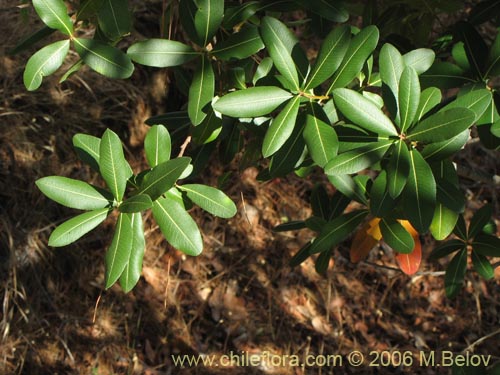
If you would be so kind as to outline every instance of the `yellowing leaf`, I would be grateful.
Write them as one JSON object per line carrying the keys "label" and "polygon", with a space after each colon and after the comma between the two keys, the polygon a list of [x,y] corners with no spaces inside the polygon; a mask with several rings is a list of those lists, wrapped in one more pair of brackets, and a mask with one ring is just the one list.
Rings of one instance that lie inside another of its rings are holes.
{"label": "yellowing leaf", "polygon": [[416,273],[420,266],[422,255],[421,248],[421,244],[418,233],[412,226],[409,221],[405,220],[398,220],[409,233],[410,233],[414,240],[415,246],[412,252],[408,254],[403,254],[399,253],[396,255],[396,259],[401,270],[408,275],[412,275]]}
{"label": "yellowing leaf", "polygon": [[374,218],[365,224],[356,234],[352,242],[350,253],[350,258],[352,263],[357,263],[366,258],[369,253],[374,246],[379,242],[382,236],[379,226],[380,218]]}

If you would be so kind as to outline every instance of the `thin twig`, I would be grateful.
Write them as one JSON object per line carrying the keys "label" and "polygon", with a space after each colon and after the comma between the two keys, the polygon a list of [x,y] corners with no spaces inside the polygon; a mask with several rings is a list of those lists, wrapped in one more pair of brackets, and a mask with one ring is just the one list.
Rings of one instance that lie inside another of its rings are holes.
{"label": "thin twig", "polygon": [[472,351],[476,345],[477,345],[496,335],[500,334],[500,329],[497,330],[485,336],[480,338],[474,342],[462,351],[462,353],[464,353],[468,351]]}
{"label": "thin twig", "polygon": [[178,157],[182,157],[187,147],[191,141],[192,138],[191,135],[189,135],[181,146],[180,151]]}
{"label": "thin twig", "polygon": [[96,301],[93,317],[92,323],[95,324],[97,312],[98,305],[101,299],[102,295],[102,290],[99,295],[97,300]]}

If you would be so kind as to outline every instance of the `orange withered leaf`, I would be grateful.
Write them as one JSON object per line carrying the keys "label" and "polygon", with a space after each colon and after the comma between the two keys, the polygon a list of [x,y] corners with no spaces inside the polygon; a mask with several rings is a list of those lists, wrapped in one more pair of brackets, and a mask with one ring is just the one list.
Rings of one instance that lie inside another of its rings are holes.
{"label": "orange withered leaf", "polygon": [[350,250],[350,258],[352,263],[357,263],[366,258],[369,253],[373,248],[380,240],[382,236],[380,230],[379,226],[380,218],[373,218],[373,219],[365,223],[362,228],[358,230],[352,242]]}
{"label": "orange withered leaf", "polygon": [[408,275],[412,275],[416,273],[420,266],[422,257],[421,244],[418,233],[412,226],[409,221],[405,220],[398,220],[409,233],[410,233],[414,240],[415,244],[414,248],[412,252],[408,254],[402,254],[400,253],[396,254],[396,259],[401,270]]}

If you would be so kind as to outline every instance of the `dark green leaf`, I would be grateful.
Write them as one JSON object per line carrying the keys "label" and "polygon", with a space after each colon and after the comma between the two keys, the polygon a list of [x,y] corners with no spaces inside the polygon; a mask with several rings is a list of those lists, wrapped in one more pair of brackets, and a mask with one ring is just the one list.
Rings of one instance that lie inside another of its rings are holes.
{"label": "dark green leaf", "polygon": [[175,159],[169,160],[160,164],[155,167],[145,176],[140,188],[139,193],[149,195],[153,201],[154,201],[170,189],[188,166],[192,159],[188,157],[181,157]]}
{"label": "dark green leaf", "polygon": [[52,232],[48,242],[48,246],[58,247],[65,246],[77,240],[92,230],[105,220],[109,212],[109,207],[97,210],[83,213],[66,221],[60,225]]}
{"label": "dark green leaf", "polygon": [[355,124],[369,131],[386,136],[397,135],[397,131],[391,121],[374,103],[357,92],[349,89],[340,88],[333,91],[333,98],[338,109],[350,120]]}
{"label": "dark green leaf", "polygon": [[196,184],[187,184],[179,186],[182,191],[186,192],[188,198],[197,205],[206,211],[216,216],[223,218],[231,218],[236,214],[237,210],[236,206],[232,200],[225,194],[221,191],[215,188],[209,186]]}
{"label": "dark green leaf", "polygon": [[293,231],[302,229],[306,228],[306,224],[305,221],[301,220],[297,220],[295,221],[291,221],[277,225],[273,229],[274,232],[278,232]]}
{"label": "dark green leaf", "polygon": [[33,5],[36,12],[45,24],[51,28],[56,29],[63,33],[67,35],[71,35],[73,31],[73,25],[69,16],[68,11],[65,4],[63,0],[33,0]]}
{"label": "dark green leaf", "polygon": [[291,135],[295,126],[299,108],[300,100],[300,96],[297,95],[291,99],[279,114],[272,120],[268,130],[264,138],[262,148],[262,153],[264,157],[268,157],[277,152],[281,148]]}
{"label": "dark green leaf", "polygon": [[322,184],[318,184],[313,188],[310,199],[311,201],[311,206],[313,213],[313,215],[328,220],[330,215],[329,209],[330,201],[327,192]]}
{"label": "dark green leaf", "polygon": [[280,150],[274,154],[270,161],[269,172],[272,177],[277,177],[284,176],[296,169],[302,160],[305,148],[305,145],[303,135],[303,125],[305,115],[299,115],[299,119],[291,135]]}
{"label": "dark green leaf", "polygon": [[323,168],[331,159],[337,155],[338,149],[338,139],[333,127],[328,124],[329,121],[327,116],[319,105],[315,103],[310,103],[306,116],[306,123],[303,135],[310,155],[314,162],[319,166]]}
{"label": "dark green leaf", "polygon": [[420,88],[419,79],[416,71],[410,67],[406,67],[401,75],[399,85],[399,95],[398,99],[400,124],[399,125],[402,132],[406,131],[414,121],[420,101]]}
{"label": "dark green leaf", "polygon": [[98,172],[99,172],[99,158],[100,144],[101,140],[97,137],[85,134],[76,134],[73,138],[73,145],[79,158],[84,162],[88,164],[91,168]]}
{"label": "dark green leaf", "polygon": [[35,44],[39,41],[47,37],[56,31],[48,26],[43,26],[42,28],[30,34],[24,38],[18,43],[16,45],[13,49],[9,50],[8,54],[14,55],[29,48]]}
{"label": "dark green leaf", "polygon": [[335,88],[339,88],[344,87],[350,83],[360,72],[366,60],[373,52],[378,42],[379,34],[378,30],[375,26],[371,25],[360,31],[351,41],[340,66],[333,77],[333,81],[330,87],[327,91],[328,92]]}
{"label": "dark green leaf", "polygon": [[394,141],[390,140],[384,140],[352,150],[338,155],[327,163],[324,168],[327,175],[342,175],[355,173],[369,167],[382,159],[385,154]]}
{"label": "dark green leaf", "polygon": [[472,218],[470,222],[468,233],[469,238],[473,238],[480,233],[484,226],[488,223],[492,216],[493,212],[492,206],[489,203],[477,211]]}
{"label": "dark green leaf", "polygon": [[328,221],[320,217],[314,216],[312,216],[305,220],[306,226],[307,228],[315,232],[320,233],[323,229],[327,222]]}
{"label": "dark green leaf", "polygon": [[312,243],[308,243],[305,245],[290,259],[289,264],[290,267],[295,267],[299,265],[305,261],[309,256],[309,251],[311,244]]}
{"label": "dark green leaf", "polygon": [[[469,15],[469,21],[474,24],[480,24],[493,19],[493,18],[498,16],[500,12],[500,2],[497,0],[484,0],[476,4],[472,9]],[[497,375],[499,374],[494,373],[488,375]]]}
{"label": "dark green leaf", "polygon": [[157,67],[169,67],[181,65],[192,60],[201,54],[195,51],[189,46],[176,41],[164,39],[149,39],[147,40],[138,42],[130,46],[127,51],[127,55],[134,61],[142,65]]}
{"label": "dark green leaf", "polygon": [[420,100],[415,117],[416,120],[419,121],[432,109],[441,103],[442,96],[440,90],[435,87],[429,87],[420,93]]}
{"label": "dark green leaf", "polygon": [[34,54],[28,61],[25,68],[23,78],[25,87],[30,91],[33,91],[39,88],[42,82],[43,77],[53,74],[62,64],[69,50],[69,40],[63,40],[48,45],[43,48]]}
{"label": "dark green leaf", "polygon": [[253,26],[249,26],[234,34],[224,41],[217,44],[216,45],[212,52],[216,57],[223,60],[238,59],[244,59],[256,53],[265,47],[259,33],[258,28]]}
{"label": "dark green leaf", "polygon": [[149,195],[143,194],[139,194],[126,199],[119,207],[120,212],[125,213],[136,213],[147,210],[152,207],[152,201]]}
{"label": "dark green leaf", "polygon": [[472,245],[473,249],[480,254],[485,256],[500,257],[500,238],[495,236],[481,233],[474,238]]}
{"label": "dark green leaf", "polygon": [[193,129],[192,134],[193,139],[196,143],[200,145],[209,143],[215,141],[221,132],[222,130],[222,119],[216,116],[212,108],[201,124]]}
{"label": "dark green leaf", "polygon": [[399,51],[392,45],[387,43],[382,46],[380,51],[379,62],[380,75],[382,82],[386,84],[392,92],[394,99],[398,99],[399,93],[398,95],[400,83],[399,83],[401,75],[405,67],[403,58]]}
{"label": "dark green leaf", "polygon": [[443,160],[453,155],[463,147],[469,138],[470,134],[469,130],[466,130],[451,138],[444,141],[433,143],[425,146],[421,153],[424,158],[428,161],[436,161]]}
{"label": "dark green leaf", "polygon": [[74,38],[75,49],[84,62],[91,68],[97,72],[109,78],[125,79],[130,77],[134,70],[134,66],[128,56],[120,50],[116,48],[98,41],[94,40],[78,38]]}
{"label": "dark green leaf", "polygon": [[78,72],[84,65],[84,63],[82,59],[79,59],[68,69],[66,71],[61,78],[60,77],[59,83],[63,83],[64,82],[70,77],[74,74]]}
{"label": "dark green leaf", "polygon": [[167,197],[157,199],[153,205],[153,215],[160,228],[161,231],[167,240],[172,246],[188,255],[196,256],[201,253],[203,246],[203,241],[199,230],[196,224],[189,214],[185,210],[182,204],[168,194]]}
{"label": "dark green leaf", "polygon": [[488,47],[481,36],[471,24],[463,21],[460,21],[455,26],[455,32],[458,39],[464,43],[464,47],[467,59],[473,71],[479,79],[483,79],[484,66],[487,60],[488,54]]}
{"label": "dark green leaf", "polygon": [[[496,37],[490,49],[488,60],[488,68],[486,69],[485,76],[486,77],[499,75],[500,71],[500,32],[498,32]],[[499,4],[500,6],[500,1]]]}
{"label": "dark green leaf", "polygon": [[193,125],[199,125],[207,115],[208,111],[205,107],[209,105],[214,95],[215,85],[215,76],[211,62],[207,59],[203,58],[200,65],[196,70],[189,90],[188,113]]}
{"label": "dark green leaf", "polygon": [[472,251],[471,255],[473,266],[477,273],[482,277],[487,280],[488,280],[494,277],[494,270],[492,266],[488,260],[485,256],[475,251]]}
{"label": "dark green leaf", "polygon": [[331,220],[341,215],[344,211],[351,201],[351,199],[339,191],[336,191],[332,198],[331,197],[330,206],[330,215],[328,219]]}
{"label": "dark green leaf", "polygon": [[467,241],[468,238],[466,224],[463,216],[461,215],[460,214],[457,220],[457,223],[453,231],[453,234],[465,241]]}
{"label": "dark green leaf", "polygon": [[202,46],[206,46],[211,40],[221,23],[224,15],[224,0],[198,0],[194,3],[198,6],[194,16],[194,26],[200,41],[202,41]]}
{"label": "dark green leaf", "polygon": [[377,217],[386,217],[393,211],[396,206],[396,202],[389,194],[387,186],[388,183],[387,174],[383,169],[375,180],[371,188],[370,193],[370,210],[373,215]]}
{"label": "dark green leaf", "polygon": [[125,35],[130,33],[132,24],[132,18],[127,5],[127,1],[119,0],[104,0],[98,12],[98,22],[100,30],[111,40],[116,40]]}
{"label": "dark green leaf", "polygon": [[131,230],[132,234],[130,255],[125,268],[119,279],[120,284],[125,293],[128,293],[137,283],[141,275],[143,258],[145,249],[145,242],[142,218],[140,213],[130,214],[132,226]]}
{"label": "dark green leaf", "polygon": [[450,262],[446,271],[444,282],[445,282],[445,289],[447,297],[452,298],[456,296],[462,286],[464,278],[466,273],[467,267],[467,250],[463,249],[456,254]]}
{"label": "dark green leaf", "polygon": [[316,87],[332,76],[340,65],[344,57],[350,42],[350,28],[347,26],[342,26],[334,29],[330,32],[323,42],[320,49],[314,66],[307,80],[304,91]]}
{"label": "dark green leaf", "polygon": [[338,151],[339,153],[343,153],[347,151],[353,150],[363,146],[369,145],[379,141],[379,137],[376,133],[370,132],[355,125],[348,124],[344,125],[335,125],[334,128],[339,140]]}
{"label": "dark green leaf", "polygon": [[309,251],[312,254],[327,251],[347,238],[362,221],[367,214],[366,210],[361,210],[359,211],[354,211],[339,217],[327,223],[319,235],[312,244]]}
{"label": "dark green leaf", "polygon": [[419,233],[423,233],[427,231],[432,221],[434,215],[436,198],[436,184],[430,167],[417,150],[414,149],[410,151],[410,168],[408,180],[402,194],[403,196],[403,208],[408,219]]}
{"label": "dark green leaf", "polygon": [[407,139],[412,140],[429,143],[433,143],[448,140],[468,129],[474,123],[475,115],[473,111],[465,108],[453,108],[442,112],[438,112],[428,117],[412,128],[407,136]]}
{"label": "dark green leaf", "polygon": [[87,1],[82,1],[80,2],[80,6],[77,12],[76,18],[76,22],[77,21],[87,20],[96,15],[100,8],[103,4],[103,0],[85,0]]}
{"label": "dark green leaf", "polygon": [[414,250],[415,243],[411,234],[396,220],[382,219],[379,224],[383,239],[392,249],[400,253],[405,254],[409,254]]}
{"label": "dark green leaf", "polygon": [[339,1],[334,1],[319,0],[315,1],[300,1],[299,3],[303,6],[322,17],[331,21],[341,23],[346,22],[349,18],[349,14],[344,6],[343,2]]}
{"label": "dark green leaf", "polygon": [[112,242],[105,256],[106,269],[105,276],[105,288],[108,289],[117,281],[125,268],[128,262],[131,253],[133,234],[131,216],[127,214],[119,214]]}
{"label": "dark green leaf", "polygon": [[237,118],[254,117],[265,115],[276,109],[279,105],[293,96],[292,94],[278,87],[270,86],[261,86],[232,92],[220,98],[213,106],[215,110],[225,115]]}
{"label": "dark green leaf", "polygon": [[[328,180],[344,195],[350,199],[368,205],[368,202],[366,196],[366,184],[361,183],[360,178],[364,178],[368,176],[355,176],[354,178],[349,175],[328,175]],[[364,179],[368,180],[369,178]]]}
{"label": "dark green leaf", "polygon": [[446,207],[442,204],[438,202],[436,206],[434,214],[433,219],[430,225],[430,231],[433,237],[437,240],[443,240],[451,234],[455,226],[458,219],[459,214]]}
{"label": "dark green leaf", "polygon": [[111,194],[101,189],[95,187],[85,182],[64,177],[56,176],[40,178],[36,182],[37,187],[41,190],[43,194],[60,204],[67,207],[84,210],[93,210],[107,207],[111,205],[113,201]]}
{"label": "dark green leaf", "polygon": [[452,239],[452,240],[447,241],[444,243],[433,249],[430,255],[429,256],[429,260],[432,260],[442,258],[458,250],[463,250],[466,248],[466,244],[462,241],[456,239]]}
{"label": "dark green leaf", "polygon": [[259,1],[248,1],[233,7],[228,7],[225,12],[223,22],[223,27],[230,29],[242,23],[247,20],[255,14],[259,9],[261,5]]}
{"label": "dark green leaf", "polygon": [[316,260],[315,265],[315,269],[317,273],[322,274],[326,272],[328,268],[330,260],[332,256],[332,255],[331,251],[325,251],[320,254]]}
{"label": "dark green leaf", "polygon": [[161,125],[153,125],[149,130],[145,138],[144,143],[144,147],[148,163],[152,168],[160,164],[169,160],[171,152],[171,142],[170,135],[168,131],[165,126]]}
{"label": "dark green leaf", "polygon": [[406,67],[412,67],[417,73],[419,75],[427,71],[431,67],[433,63],[435,58],[435,54],[433,50],[424,48],[418,48],[420,49],[413,50],[403,55],[403,61]]}
{"label": "dark green leaf", "polygon": [[459,188],[455,186],[452,182],[448,181],[445,179],[436,177],[437,191],[437,201],[453,211],[459,213],[463,212],[465,207],[464,195]]}
{"label": "dark green leaf", "polygon": [[465,72],[461,68],[454,64],[447,62],[436,61],[427,72],[421,74],[420,79],[421,85],[424,87],[428,87],[435,86],[442,89],[446,89],[454,87],[459,87],[467,83],[474,82],[474,80],[467,77],[465,77]]}
{"label": "dark green leaf", "polygon": [[410,167],[410,157],[408,147],[403,140],[399,140],[394,145],[393,150],[386,169],[387,173],[388,186],[387,187],[389,195],[395,199],[401,194],[406,184],[408,178]]}

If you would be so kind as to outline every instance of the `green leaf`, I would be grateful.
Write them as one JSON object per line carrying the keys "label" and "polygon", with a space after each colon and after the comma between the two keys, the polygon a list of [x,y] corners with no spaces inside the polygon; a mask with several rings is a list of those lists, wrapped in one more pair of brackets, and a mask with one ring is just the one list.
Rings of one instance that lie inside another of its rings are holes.
{"label": "green leaf", "polygon": [[171,140],[170,135],[168,131],[165,126],[161,125],[153,125],[149,130],[146,136],[144,141],[144,145],[146,156],[148,163],[152,168],[160,164],[169,160],[171,153]]}
{"label": "green leaf", "polygon": [[151,170],[144,178],[141,184],[139,192],[141,194],[146,194],[150,196],[152,201],[154,201],[170,189],[188,166],[192,159],[188,157],[181,157],[175,159],[169,160],[158,165]]}
{"label": "green leaf", "polygon": [[399,85],[400,78],[405,67],[403,58],[399,51],[391,44],[386,43],[382,47],[380,51],[379,61],[380,71],[380,76],[383,82],[388,86],[396,100],[399,98],[399,93],[398,95],[400,83]]}
{"label": "green leaf", "polygon": [[127,199],[118,207],[121,213],[137,213],[141,211],[144,211],[152,207],[152,201],[149,195],[143,194],[138,194]]}
{"label": "green leaf", "polygon": [[260,64],[258,65],[252,80],[252,82],[254,85],[261,79],[267,76],[271,70],[273,66],[273,62],[271,58],[269,57],[265,57],[265,58],[261,60]]}
{"label": "green leaf", "polygon": [[349,175],[327,175],[328,180],[335,186],[337,190],[350,199],[368,205],[368,201],[366,197],[366,184],[362,184],[360,180],[364,176],[355,176],[354,178]]}
{"label": "green leaf", "polygon": [[472,243],[473,250],[484,256],[500,257],[500,238],[496,237],[497,236],[490,235],[483,233],[479,233],[474,239]]}
{"label": "green leaf", "polygon": [[429,256],[429,260],[432,260],[442,258],[458,250],[462,250],[466,249],[466,244],[462,241],[456,239],[452,239],[444,243],[433,249]]}
{"label": "green leaf", "polygon": [[209,186],[197,184],[187,184],[179,186],[179,189],[186,192],[188,198],[194,203],[206,211],[216,216],[223,218],[231,218],[236,214],[237,210],[236,206],[232,200],[225,194],[221,191],[215,188]]}
{"label": "green leaf", "polygon": [[330,92],[335,88],[339,88],[344,87],[350,83],[360,72],[366,60],[372,53],[377,45],[379,36],[379,32],[376,26],[370,25],[359,32],[351,41],[340,66],[333,77],[332,83],[327,91]]}
{"label": "green leaf", "polygon": [[295,267],[299,265],[305,261],[309,256],[310,254],[309,252],[311,244],[310,242],[306,244],[290,259],[289,264],[290,267]]}
{"label": "green leaf", "polygon": [[300,1],[299,3],[303,6],[315,13],[328,20],[335,22],[341,23],[346,22],[349,18],[349,14],[344,6],[343,2],[337,1],[315,0],[317,1]]}
{"label": "green leaf", "polygon": [[224,28],[230,29],[242,23],[250,18],[258,11],[261,6],[260,1],[248,1],[233,7],[228,7],[225,12],[223,22],[222,24]]}
{"label": "green leaf", "polygon": [[165,39],[149,39],[147,40],[138,42],[130,46],[127,51],[127,55],[134,61],[142,65],[157,67],[169,67],[181,65],[192,60],[201,54],[195,51],[189,46],[179,42]]}
{"label": "green leaf", "polygon": [[280,150],[279,150],[272,156],[269,167],[269,172],[272,178],[284,176],[296,169],[304,158],[305,145],[303,135],[303,125],[305,115],[300,114],[297,122],[298,126],[295,126],[291,135]]}
{"label": "green leaf", "polygon": [[488,260],[484,255],[480,254],[475,251],[472,251],[471,255],[473,266],[477,273],[482,277],[487,280],[492,279],[494,276],[494,270],[492,266]]}
{"label": "green leaf", "polygon": [[198,0],[194,3],[198,6],[194,16],[194,27],[199,38],[202,42],[202,46],[206,46],[211,40],[221,23],[224,15],[224,0]]}
{"label": "green leaf", "polygon": [[496,37],[491,47],[489,52],[488,63],[488,68],[486,69],[485,76],[486,77],[499,75],[500,71],[500,32],[497,32]]}
{"label": "green leaf", "polygon": [[330,215],[328,219],[331,220],[341,215],[344,211],[351,201],[351,199],[339,191],[336,191],[332,197],[330,201]]}
{"label": "green leaf", "polygon": [[459,67],[463,69],[465,71],[469,71],[471,67],[470,66],[464,46],[464,42],[458,42],[453,46],[452,51],[452,56],[455,61]]}
{"label": "green leaf", "polygon": [[355,149],[338,155],[327,163],[324,168],[327,175],[334,175],[353,174],[371,166],[382,159],[385,154],[394,141],[390,140],[384,140],[386,141],[381,141]]}
{"label": "green leaf", "polygon": [[102,209],[86,212],[70,219],[58,226],[51,234],[49,238],[48,245],[54,247],[58,247],[65,246],[77,240],[92,230],[105,220],[110,211],[109,208],[102,208]]}
{"label": "green leaf", "polygon": [[73,25],[69,16],[68,11],[65,4],[63,0],[33,0],[33,5],[36,12],[45,24],[51,28],[56,29],[63,33],[67,35],[71,35],[73,31]]}
{"label": "green leaf", "polygon": [[450,209],[446,207],[442,204],[438,202],[436,206],[434,214],[433,219],[430,225],[430,231],[433,237],[437,240],[443,240],[451,234],[456,224],[459,214]]}
{"label": "green leaf", "polygon": [[350,28],[347,26],[343,26],[333,29],[324,40],[321,46],[315,63],[305,85],[304,91],[316,87],[331,77],[340,65],[344,57],[350,42]]}
{"label": "green leaf", "polygon": [[132,235],[131,244],[131,251],[128,260],[119,280],[121,286],[125,293],[128,293],[138,283],[142,269],[142,265],[145,248],[145,242],[142,218],[140,213],[135,213],[130,215],[131,225],[132,223],[131,231]]}
{"label": "green leaf", "polygon": [[[287,27],[283,23],[276,19],[268,16],[264,16],[261,21],[261,36],[268,52],[273,61],[276,68],[283,76],[286,80],[292,84],[295,90],[299,90],[300,84],[296,67],[290,51],[286,46],[291,43],[295,44],[295,37]],[[286,39],[292,43],[282,40]]]}
{"label": "green leaf", "polygon": [[409,254],[414,250],[415,243],[411,234],[396,220],[382,219],[379,224],[383,239],[392,249],[400,253],[405,254]]}
{"label": "green leaf", "polygon": [[425,146],[421,153],[424,158],[428,161],[436,161],[443,160],[453,155],[463,147],[466,143],[469,138],[470,134],[469,130],[466,130],[447,140],[430,144]]}
{"label": "green leaf", "polygon": [[397,135],[397,131],[391,121],[374,103],[357,92],[349,89],[341,88],[333,90],[333,95],[334,101],[338,109],[350,120],[355,124],[369,131],[386,136]]}
{"label": "green leaf", "polygon": [[311,207],[313,212],[313,215],[324,219],[328,221],[330,214],[329,209],[330,201],[327,192],[322,184],[318,184],[314,186],[314,187],[311,193],[310,199],[311,203]]}
{"label": "green leaf", "polygon": [[84,62],[91,68],[97,72],[109,78],[123,79],[128,78],[131,76],[134,70],[134,66],[128,56],[120,50],[116,48],[95,40],[78,38],[74,38],[75,49]]}
{"label": "green leaf", "polygon": [[222,131],[223,127],[223,123],[221,118],[217,117],[212,109],[207,115],[201,124],[193,129],[192,134],[193,139],[196,144],[200,145],[207,144],[216,140],[219,135]]}
{"label": "green leaf", "polygon": [[122,144],[117,134],[108,128],[104,134],[100,143],[99,158],[100,173],[113,194],[113,195],[119,203],[122,199],[125,191],[128,178],[132,175],[130,168],[124,156]]}
{"label": "green leaf", "polygon": [[199,67],[195,71],[189,91],[188,110],[189,117],[195,126],[200,124],[207,115],[207,110],[205,107],[209,105],[214,95],[215,85],[215,77],[212,65],[208,59],[203,58]]}
{"label": "green leaf", "polygon": [[261,38],[257,27],[253,26],[249,26],[234,34],[230,35],[228,39],[216,44],[216,45],[212,52],[216,57],[222,60],[239,59],[243,59],[249,57],[264,48],[264,44]]}
{"label": "green leaf", "polygon": [[264,157],[268,157],[277,152],[281,148],[291,135],[295,126],[299,108],[300,100],[300,96],[297,95],[287,103],[287,104],[279,114],[272,120],[268,130],[263,140],[262,151]]}
{"label": "green leaf", "polygon": [[278,232],[293,231],[302,229],[306,228],[306,224],[305,221],[301,220],[297,220],[295,221],[291,221],[277,225],[273,229],[274,232]]}
{"label": "green leaf", "polygon": [[98,15],[98,22],[100,30],[111,40],[116,40],[125,35],[130,33],[132,24],[131,14],[127,5],[127,1],[119,0],[104,0],[102,5],[99,10]]}
{"label": "green leaf", "polygon": [[429,87],[420,93],[420,99],[415,117],[416,120],[419,121],[432,109],[441,103],[442,95],[440,90],[435,87]]}
{"label": "green leaf", "polygon": [[453,108],[442,112],[438,112],[424,119],[411,129],[407,137],[408,140],[430,143],[445,141],[461,133],[469,128],[474,123],[475,115],[473,111],[465,108]]}
{"label": "green leaf", "polygon": [[424,87],[434,86],[442,89],[446,89],[455,87],[459,87],[467,83],[474,82],[474,80],[467,77],[465,77],[465,72],[461,68],[454,64],[447,62],[436,61],[427,72],[421,74],[420,79],[421,85]]}
{"label": "green leaf", "polygon": [[79,158],[84,162],[88,164],[91,168],[98,172],[99,172],[99,153],[101,140],[97,137],[85,134],[76,134],[73,138],[73,145]]}
{"label": "green leaf", "polygon": [[492,101],[492,91],[485,89],[474,89],[465,94],[461,95],[453,101],[440,110],[440,112],[446,111],[450,109],[457,108],[465,108],[470,110],[474,112],[475,116],[474,122],[476,122],[483,114],[491,103]]}
{"label": "green leaf", "polygon": [[133,235],[131,217],[130,215],[121,213],[118,217],[112,242],[106,253],[105,258],[106,269],[105,276],[105,288],[108,289],[117,281],[124,270],[129,260],[132,247],[132,243]]}
{"label": "green leaf", "polygon": [[222,97],[213,104],[213,108],[217,111],[228,116],[237,118],[254,117],[262,116],[271,112],[275,109],[282,103],[294,96],[289,92],[278,87],[270,86],[260,86],[232,92]]}
{"label": "green leaf", "polygon": [[332,255],[331,251],[325,251],[320,254],[316,260],[315,265],[315,269],[317,273],[322,274],[326,272],[328,268],[330,259],[331,259]]}
{"label": "green leaf", "polygon": [[382,170],[375,180],[371,188],[370,193],[370,210],[372,214],[376,217],[386,217],[392,213],[396,206],[396,202],[390,195],[387,188],[388,180],[386,171]]}
{"label": "green leaf", "polygon": [[444,282],[445,282],[445,288],[446,294],[448,298],[452,298],[456,296],[462,286],[464,278],[466,273],[467,267],[467,250],[463,249],[454,256],[450,262],[446,271]]}
{"label": "green leaf", "polygon": [[468,239],[466,224],[463,216],[461,215],[460,214],[457,220],[457,223],[453,231],[453,235],[454,234],[461,239],[465,241],[469,240]]}
{"label": "green leaf", "polygon": [[74,74],[78,72],[84,65],[84,63],[82,59],[78,59],[70,68],[69,67],[66,71],[61,78],[60,77],[59,83],[63,83],[64,82],[70,77]]}
{"label": "green leaf", "polygon": [[481,36],[472,25],[467,22],[461,21],[455,24],[455,32],[458,40],[463,41],[465,52],[467,56],[467,59],[473,71],[479,79],[483,79],[484,66],[487,60],[488,54],[488,47]]}
{"label": "green leaf", "polygon": [[329,123],[328,118],[321,107],[316,103],[310,103],[307,112],[306,123],[303,134],[309,153],[314,162],[323,169],[327,163],[337,155],[339,144],[337,136],[334,129]]}
{"label": "green leaf", "polygon": [[317,238],[313,242],[309,250],[310,254],[312,254],[327,251],[347,238],[363,220],[367,214],[367,210],[361,210],[357,211],[354,211],[339,217],[327,223]]}
{"label": "green leaf", "polygon": [[427,71],[431,67],[433,63],[435,58],[435,54],[433,50],[425,48],[421,48],[419,49],[413,50],[403,55],[403,61],[406,67],[412,67],[417,73],[419,75]]}
{"label": "green leaf", "polygon": [[400,128],[402,132],[406,131],[414,121],[420,101],[420,88],[419,79],[416,71],[410,67],[406,67],[401,74],[399,85],[399,95],[398,100],[400,116]]}
{"label": "green leaf", "polygon": [[201,253],[203,246],[202,238],[199,230],[196,224],[189,214],[185,210],[181,203],[169,195],[158,199],[153,203],[153,215],[167,241],[175,248],[183,252],[188,255],[196,256]]}
{"label": "green leaf", "polygon": [[77,11],[76,20],[77,21],[87,20],[96,15],[100,8],[103,4],[103,0],[87,0],[79,2],[81,3]]}
{"label": "green leaf", "polygon": [[19,42],[17,43],[15,47],[8,51],[8,55],[15,55],[31,47],[39,41],[47,37],[57,30],[51,28],[47,26],[43,26],[42,28],[32,33],[25,37]]}
{"label": "green leaf", "polygon": [[468,234],[469,238],[473,238],[482,231],[483,227],[488,223],[492,216],[493,212],[492,206],[489,203],[477,211],[472,218],[470,222],[469,227]]}
{"label": "green leaf", "polygon": [[33,91],[39,88],[44,77],[53,74],[62,64],[69,50],[69,40],[63,40],[48,45],[43,48],[30,57],[25,68],[23,78],[25,87],[30,91]]}
{"label": "green leaf", "polygon": [[62,205],[72,208],[84,210],[93,210],[108,207],[112,204],[113,200],[112,196],[107,192],[101,189],[95,187],[85,182],[64,177],[56,176],[49,176],[37,180],[36,185],[41,190],[44,195]]}
{"label": "green leaf", "polygon": [[428,164],[422,157],[418,151],[414,149],[410,151],[410,168],[408,180],[402,194],[403,198],[403,209],[408,219],[418,232],[422,233],[426,232],[430,225],[434,216],[436,197],[436,185],[432,171]]}
{"label": "green leaf", "polygon": [[407,182],[410,168],[410,156],[408,148],[404,141],[400,140],[394,144],[393,151],[389,160],[387,167],[388,192],[393,199],[397,198],[403,190]]}
{"label": "green leaf", "polygon": [[445,206],[455,212],[460,213],[464,211],[465,206],[464,195],[457,186],[451,182],[447,180],[442,178],[436,177],[437,191],[437,200]]}

